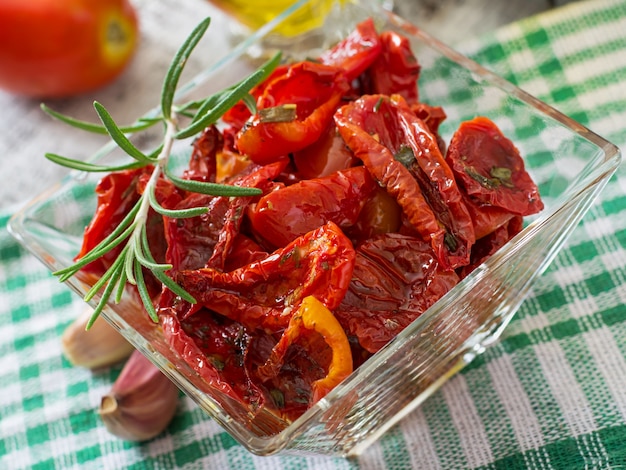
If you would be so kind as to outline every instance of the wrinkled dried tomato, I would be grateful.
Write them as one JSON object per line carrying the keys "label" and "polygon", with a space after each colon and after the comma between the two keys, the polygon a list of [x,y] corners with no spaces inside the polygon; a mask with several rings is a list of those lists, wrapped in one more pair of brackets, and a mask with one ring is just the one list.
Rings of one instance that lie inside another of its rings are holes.
{"label": "wrinkled dried tomato", "polygon": [[286,246],[270,254],[265,258],[229,272],[208,268],[180,271],[175,278],[199,303],[250,328],[264,328],[270,331],[276,331],[286,327],[291,316],[289,311],[297,307],[304,297],[313,295],[332,311],[341,301],[350,283],[354,262],[354,249],[350,241],[336,224],[329,222],[321,227],[298,238]]}
{"label": "wrinkled dried tomato", "polygon": [[442,269],[429,245],[418,238],[397,234],[384,234],[362,243],[356,250],[356,257],[352,280],[344,298],[334,314],[349,335],[355,337],[363,348],[371,353],[375,353],[459,282],[455,272]]}
{"label": "wrinkled dried tomato", "polygon": [[355,224],[364,205],[377,185],[364,167],[354,167],[339,171],[325,177],[305,180],[271,192],[261,197],[249,214],[252,230],[266,241],[270,246],[277,247],[284,246],[296,238],[319,227],[330,221],[345,229]]}
{"label": "wrinkled dried tomato", "polygon": [[539,212],[543,207],[537,186],[525,169],[524,163],[517,148],[500,130],[491,120],[485,117],[478,117],[462,124],[452,137],[446,158],[452,168],[459,183],[463,185],[468,195],[482,202],[505,209],[512,213],[525,216]]}
{"label": "wrinkled dried tomato", "polygon": [[381,52],[368,70],[367,77],[366,94],[400,95],[410,104],[417,103],[419,95],[417,85],[421,67],[412,51],[408,38],[391,31],[385,31],[380,34]]}
{"label": "wrinkled dried tomato", "polygon": [[372,19],[369,18],[358,24],[354,30],[344,39],[335,46],[320,55],[319,60],[321,63],[341,68],[345,73],[346,77],[350,81],[358,77],[370,67],[378,57],[382,51],[382,47],[379,35]]}
{"label": "wrinkled dried tomato", "polygon": [[265,89],[257,101],[257,114],[248,121],[237,135],[235,145],[237,149],[258,164],[270,163],[293,152],[301,150],[317,141],[332,121],[333,114],[349,86],[343,71],[336,67],[306,61],[297,63],[290,67],[285,74],[274,79]]}
{"label": "wrinkled dried tomato", "polygon": [[357,157],[361,158],[370,172],[397,200],[410,222],[425,240],[429,240],[442,266],[446,269],[452,269],[469,263],[470,249],[475,240],[472,221],[452,173],[439,150],[436,140],[425,125],[408,107],[405,101],[399,96],[369,95],[343,106],[334,116],[339,131]]}

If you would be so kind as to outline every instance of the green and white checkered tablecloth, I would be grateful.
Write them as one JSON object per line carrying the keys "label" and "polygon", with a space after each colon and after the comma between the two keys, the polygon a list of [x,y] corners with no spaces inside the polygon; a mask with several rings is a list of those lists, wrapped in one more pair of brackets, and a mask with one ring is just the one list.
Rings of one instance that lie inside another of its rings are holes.
{"label": "green and white checkered tablecloth", "polygon": [[[187,398],[182,398],[176,417],[164,435],[144,444],[126,443],[108,434],[95,413],[101,394],[107,391],[119,368],[93,372],[71,367],[61,354],[59,337],[65,328],[84,307],[81,300],[53,278],[44,267],[16,243],[5,230],[10,213],[0,214],[0,469],[103,468],[327,469],[482,468],[522,469],[626,469],[626,169],[621,168],[517,314],[499,342],[447,384],[357,460],[321,457],[278,456],[262,458],[249,454]],[[574,4],[500,29],[486,37],[469,40],[458,47],[480,62],[626,149],[626,1],[593,0]]]}

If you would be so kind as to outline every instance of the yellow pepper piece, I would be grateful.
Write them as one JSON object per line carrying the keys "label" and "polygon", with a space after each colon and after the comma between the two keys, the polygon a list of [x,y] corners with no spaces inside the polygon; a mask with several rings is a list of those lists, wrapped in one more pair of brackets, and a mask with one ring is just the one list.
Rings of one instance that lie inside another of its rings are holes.
{"label": "yellow pepper piece", "polygon": [[313,296],[307,296],[303,300],[297,310],[293,315],[279,342],[275,345],[265,364],[259,368],[258,372],[261,377],[265,379],[276,376],[283,364],[284,358],[288,348],[300,335],[303,328],[317,332],[332,350],[332,358],[326,376],[313,382],[311,404],[321,399],[350,374],[353,370],[352,352],[345,332],[331,311],[321,302]]}
{"label": "yellow pepper piece", "polygon": [[345,332],[331,311],[312,295],[304,298],[296,314],[299,315],[305,328],[319,333],[332,350],[332,358],[327,376],[312,383],[313,391],[313,404],[322,398],[353,371],[353,365],[351,349]]}

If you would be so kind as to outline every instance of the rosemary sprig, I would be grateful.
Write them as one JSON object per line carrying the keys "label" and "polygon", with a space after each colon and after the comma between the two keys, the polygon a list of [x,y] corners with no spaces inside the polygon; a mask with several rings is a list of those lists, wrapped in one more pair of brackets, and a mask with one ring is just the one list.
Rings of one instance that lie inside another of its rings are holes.
{"label": "rosemary sprig", "polygon": [[[239,82],[204,99],[178,105],[174,104],[177,86],[187,60],[209,27],[210,17],[198,24],[176,53],[167,72],[162,88],[160,115],[141,118],[129,126],[118,126],[110,114],[102,104],[94,101],[94,108],[102,124],[95,124],[68,117],[42,104],[41,109],[52,117],[79,129],[108,136],[131,158],[132,162],[115,165],[100,165],[73,159],[51,153],[44,155],[52,162],[76,170],[88,172],[111,172],[141,168],[151,165],[153,169],[145,189],[136,204],[110,234],[72,265],[54,272],[60,281],[66,281],[88,264],[100,258],[117,247],[121,247],[119,255],[107,270],[85,295],[86,302],[99,298],[87,328],[93,324],[113,294],[116,303],[120,302],[127,282],[136,286],[145,309],[153,321],[158,322],[158,316],[149,294],[144,275],[145,269],[175,294],[189,302],[196,303],[195,299],[166,274],[173,265],[157,263],[151,252],[146,231],[147,218],[150,209],[171,218],[181,218],[198,216],[208,211],[207,206],[180,210],[172,210],[162,207],[156,199],[155,191],[158,179],[165,177],[174,185],[187,191],[219,196],[236,197],[255,196],[262,192],[257,189],[230,185],[191,181],[176,176],[167,168],[174,141],[191,137],[218,121],[225,112],[241,100],[253,110],[255,105],[250,91],[270,74],[280,62],[280,53],[276,55],[250,75]],[[132,143],[127,134],[143,131],[157,124],[164,125],[163,143],[149,153],[143,152]],[[189,118],[189,124],[181,130],[178,126],[178,116]]]}

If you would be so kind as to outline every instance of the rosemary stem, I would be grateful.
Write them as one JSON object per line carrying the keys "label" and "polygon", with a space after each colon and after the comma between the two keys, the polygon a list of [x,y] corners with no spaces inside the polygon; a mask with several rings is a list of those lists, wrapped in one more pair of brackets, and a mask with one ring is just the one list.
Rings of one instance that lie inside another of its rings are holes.
{"label": "rosemary stem", "polygon": [[[149,194],[156,186],[159,178],[164,169],[167,165],[170,157],[177,129],[176,122],[176,115],[172,109],[170,118],[165,120],[166,125],[163,146],[157,157],[157,162],[142,195],[140,207],[135,218],[135,227],[129,239],[128,244],[130,248],[127,254],[127,257],[134,259],[137,252],[141,253],[142,230],[147,222],[150,207],[151,207]],[[127,263],[126,272],[128,281],[133,284],[137,284],[132,267],[130,258]]]}
{"label": "rosemary stem", "polygon": [[176,119],[173,110],[170,119],[165,120],[166,128],[163,145],[161,150],[157,157],[157,164],[154,169],[144,191],[144,195],[140,209],[136,217],[136,221],[139,221],[132,235],[132,239],[133,243],[140,243],[141,237],[141,226],[147,221],[148,213],[150,207],[149,198],[146,196],[153,187],[156,187],[157,181],[163,170],[167,166],[170,156],[175,138],[176,128]]}

